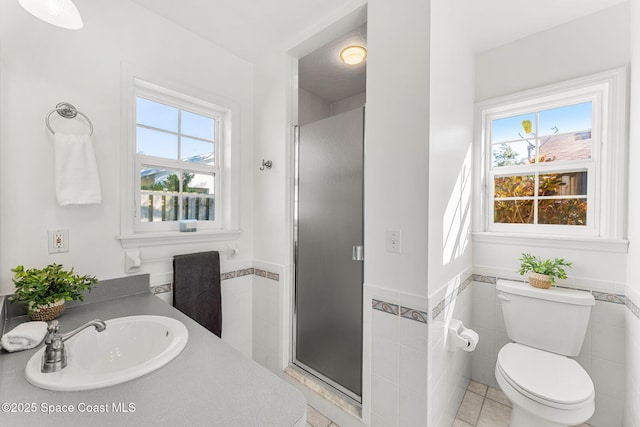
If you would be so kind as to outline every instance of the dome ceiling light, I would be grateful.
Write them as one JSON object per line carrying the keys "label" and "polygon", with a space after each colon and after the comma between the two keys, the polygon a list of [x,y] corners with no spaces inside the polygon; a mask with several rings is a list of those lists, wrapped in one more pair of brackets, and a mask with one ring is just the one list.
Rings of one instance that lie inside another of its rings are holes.
{"label": "dome ceiling light", "polygon": [[340,56],[343,61],[344,62],[349,65],[355,65],[361,63],[365,58],[367,54],[367,50],[361,46],[349,46],[344,49],[340,52]]}

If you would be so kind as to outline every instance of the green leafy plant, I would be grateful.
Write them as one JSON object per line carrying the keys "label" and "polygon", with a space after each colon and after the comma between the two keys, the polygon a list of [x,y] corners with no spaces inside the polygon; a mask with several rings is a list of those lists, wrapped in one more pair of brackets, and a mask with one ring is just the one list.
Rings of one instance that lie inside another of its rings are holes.
{"label": "green leafy plant", "polygon": [[13,280],[15,287],[15,294],[8,298],[10,302],[21,302],[27,304],[28,312],[31,316],[39,305],[45,305],[53,303],[61,299],[68,300],[83,300],[83,294],[85,290],[90,290],[92,286],[98,283],[98,279],[94,276],[74,274],[74,270],[64,270],[62,265],[53,263],[42,269],[25,269],[21,264],[10,270],[16,274]]}
{"label": "green leafy plant", "polygon": [[572,263],[568,262],[561,258],[556,258],[553,260],[548,259],[543,261],[541,258],[526,253],[522,253],[522,257],[518,259],[521,263],[520,270],[520,274],[523,275],[529,272],[533,272],[550,276],[551,284],[555,286],[555,278],[566,279],[567,275],[565,269],[562,267],[571,267]]}

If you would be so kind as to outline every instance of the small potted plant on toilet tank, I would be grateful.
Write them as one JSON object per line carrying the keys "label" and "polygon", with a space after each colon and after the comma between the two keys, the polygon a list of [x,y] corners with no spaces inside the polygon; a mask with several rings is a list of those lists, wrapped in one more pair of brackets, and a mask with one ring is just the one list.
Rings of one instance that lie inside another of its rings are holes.
{"label": "small potted plant on toilet tank", "polygon": [[543,260],[540,258],[524,252],[519,260],[521,261],[520,272],[520,276],[528,273],[528,277],[530,285],[539,288],[548,289],[551,285],[555,285],[555,278],[566,279],[567,275],[564,267],[571,267],[572,263],[566,261],[562,258],[549,259]]}
{"label": "small potted plant on toilet tank", "polygon": [[64,309],[64,302],[72,300],[83,300],[84,292],[97,283],[98,279],[94,276],[74,274],[74,270],[64,270],[62,265],[53,263],[42,269],[25,269],[21,264],[11,270],[15,275],[13,281],[15,285],[14,295],[8,298],[10,302],[20,302],[26,304],[28,313],[31,319],[45,321],[51,320],[61,315]]}

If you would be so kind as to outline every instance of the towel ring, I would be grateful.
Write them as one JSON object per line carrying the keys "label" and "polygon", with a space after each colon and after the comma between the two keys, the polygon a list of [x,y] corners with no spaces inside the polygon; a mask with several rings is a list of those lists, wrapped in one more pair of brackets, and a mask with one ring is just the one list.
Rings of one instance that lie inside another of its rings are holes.
{"label": "towel ring", "polygon": [[51,134],[56,135],[50,124],[50,117],[55,111],[62,117],[69,119],[75,118],[78,114],[85,118],[88,123],[89,127],[89,135],[91,136],[93,133],[93,125],[91,121],[88,116],[76,109],[72,104],[64,102],[60,102],[55,106],[57,107],[48,112],[45,121],[47,127]]}

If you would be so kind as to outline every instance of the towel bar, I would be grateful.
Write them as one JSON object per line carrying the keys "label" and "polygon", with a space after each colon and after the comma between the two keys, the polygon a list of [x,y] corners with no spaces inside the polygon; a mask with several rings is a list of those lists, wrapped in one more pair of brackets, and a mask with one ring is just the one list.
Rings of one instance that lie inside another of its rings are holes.
{"label": "towel bar", "polygon": [[[142,258],[139,260],[143,263],[160,262],[171,262],[173,261],[173,257],[169,257],[165,258]],[[217,251],[221,254],[219,255],[232,256],[237,255],[239,251],[238,250],[237,248],[232,248],[230,247],[226,249],[219,250]]]}
{"label": "towel bar", "polygon": [[50,124],[50,117],[55,111],[62,117],[69,119],[75,118],[78,114],[85,118],[88,123],[89,127],[89,135],[93,135],[93,125],[91,121],[88,116],[76,109],[76,107],[69,103],[63,102],[59,102],[54,109],[50,110],[46,116],[45,121],[47,127],[50,132],[54,135],[56,135]]}

